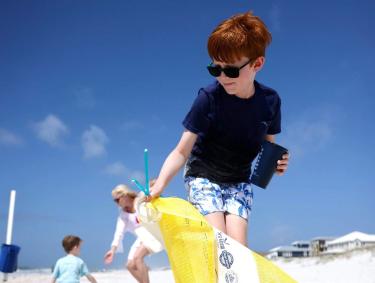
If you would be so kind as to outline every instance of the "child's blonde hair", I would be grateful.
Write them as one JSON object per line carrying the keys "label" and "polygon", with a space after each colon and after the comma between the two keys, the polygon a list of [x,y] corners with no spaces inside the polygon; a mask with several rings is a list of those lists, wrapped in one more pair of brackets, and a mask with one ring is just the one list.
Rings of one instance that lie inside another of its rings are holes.
{"label": "child's blonde hair", "polygon": [[127,186],[123,184],[118,184],[112,191],[112,197],[115,199],[119,198],[123,196],[129,196],[133,198],[136,198],[137,194],[136,192],[132,190]]}

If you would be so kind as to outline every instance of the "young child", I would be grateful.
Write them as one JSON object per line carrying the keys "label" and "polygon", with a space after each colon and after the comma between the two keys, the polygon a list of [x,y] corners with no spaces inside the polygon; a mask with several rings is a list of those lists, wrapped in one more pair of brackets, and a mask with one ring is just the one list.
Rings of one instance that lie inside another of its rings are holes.
{"label": "young child", "polygon": [[[115,253],[123,251],[122,240],[126,232],[134,233],[137,237],[137,238],[131,247],[129,253],[128,252],[127,268],[136,280],[141,283],[148,283],[149,279],[148,268],[143,259],[148,255],[158,252],[162,250],[162,244],[141,226],[140,226],[135,209],[135,204],[139,199],[137,193],[133,191],[123,184],[119,184],[112,191],[112,198],[119,208],[119,214],[117,220],[116,228],[110,250],[107,251],[104,257],[105,264],[110,264],[113,260]],[[154,181],[152,179],[150,183],[151,185]]]}
{"label": "young child", "polygon": [[[259,151],[263,140],[274,142],[274,135],[281,132],[280,98],[276,91],[256,81],[255,76],[263,67],[265,60],[265,50],[271,41],[271,35],[263,22],[258,18],[249,12],[234,16],[224,21],[213,31],[208,40],[208,53],[212,60],[207,68],[210,74],[217,79],[213,84],[201,89],[190,110],[183,121],[185,129],[178,144],[165,160],[156,183],[150,189],[152,197],[158,197],[178,171],[186,164],[184,177],[189,196],[189,200],[206,218],[212,225],[243,244],[247,245],[247,231],[253,196],[252,188],[250,184],[251,164]],[[287,168],[289,155],[285,154],[278,162],[277,172],[280,176]]]}
{"label": "young child", "polygon": [[52,283],[63,283],[67,282],[72,283],[80,283],[80,277],[85,276],[92,283],[97,283],[96,279],[90,274],[88,269],[86,265],[83,260],[79,258],[82,241],[78,236],[69,235],[63,238],[62,245],[64,249],[67,254],[65,257],[59,259],[56,263],[54,268],[53,275]]}

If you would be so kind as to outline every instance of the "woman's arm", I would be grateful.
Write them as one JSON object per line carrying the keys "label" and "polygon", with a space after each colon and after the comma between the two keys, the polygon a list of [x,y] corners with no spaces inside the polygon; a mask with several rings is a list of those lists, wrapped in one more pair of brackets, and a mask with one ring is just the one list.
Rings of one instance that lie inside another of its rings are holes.
{"label": "woman's arm", "polygon": [[121,253],[122,251],[122,242],[125,232],[126,228],[126,224],[124,220],[122,219],[120,215],[119,215],[117,219],[116,228],[110,250],[108,250],[104,256],[104,261],[106,264],[110,264],[113,260],[116,251],[118,248]]}

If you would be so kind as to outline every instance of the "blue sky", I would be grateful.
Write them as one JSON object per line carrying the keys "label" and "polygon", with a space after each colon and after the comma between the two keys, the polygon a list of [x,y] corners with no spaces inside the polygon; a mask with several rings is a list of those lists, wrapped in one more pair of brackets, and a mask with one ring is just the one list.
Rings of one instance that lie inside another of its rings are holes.
{"label": "blue sky", "polygon": [[[375,234],[374,143],[375,100],[372,87],[375,62],[374,12],[375,4],[371,1],[200,1],[15,1],[2,0],[0,4],[0,238],[5,240],[8,205],[10,189],[15,188],[17,192],[13,242],[22,247],[19,265],[31,267],[50,267],[63,253],[59,243],[65,234],[77,234],[85,240],[81,255],[92,269],[103,268],[102,258],[112,239],[117,213],[110,195],[111,189],[118,183],[130,184],[131,177],[143,180],[143,148],[149,148],[150,175],[156,177],[165,158],[178,141],[183,129],[181,124],[199,89],[213,81],[204,67],[210,62],[206,49],[207,37],[219,22],[234,14],[251,10],[263,19],[272,33],[273,41],[267,52],[266,66],[256,77],[259,81],[276,89],[282,98],[282,131],[276,141],[291,150],[290,169],[285,176],[274,178],[266,191],[255,187],[254,207],[249,230],[249,242],[252,249],[262,251],[297,240],[308,240],[317,236],[339,236],[355,230]],[[164,195],[186,197],[180,172],[167,189]],[[165,265],[167,260],[164,254],[148,259],[152,266]],[[112,267],[122,267],[125,255],[119,255]],[[129,247],[134,238],[127,235],[125,245]]]}

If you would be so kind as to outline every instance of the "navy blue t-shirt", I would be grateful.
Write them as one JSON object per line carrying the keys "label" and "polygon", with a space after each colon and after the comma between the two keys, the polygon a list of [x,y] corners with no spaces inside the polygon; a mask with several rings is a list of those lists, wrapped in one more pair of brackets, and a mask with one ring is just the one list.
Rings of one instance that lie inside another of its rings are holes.
{"label": "navy blue t-shirt", "polygon": [[200,90],[189,112],[182,123],[187,130],[199,135],[187,163],[185,176],[202,177],[216,183],[232,183],[249,182],[251,171],[251,164],[260,149],[260,145],[267,134],[272,135],[280,133],[281,115],[280,109],[281,101],[276,91],[254,81],[255,89],[254,95],[248,99],[243,99],[236,96],[227,94],[223,87],[216,80],[216,82]]}

